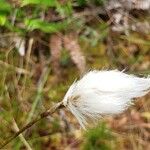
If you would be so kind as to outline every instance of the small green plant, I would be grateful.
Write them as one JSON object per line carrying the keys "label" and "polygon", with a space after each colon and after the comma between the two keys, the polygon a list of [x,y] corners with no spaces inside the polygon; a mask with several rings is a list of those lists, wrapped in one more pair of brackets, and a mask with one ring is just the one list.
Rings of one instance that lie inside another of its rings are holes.
{"label": "small green plant", "polygon": [[9,15],[12,8],[11,8],[10,4],[5,1],[6,0],[1,0],[0,3],[0,26],[6,25],[5,24],[7,20],[8,15]]}
{"label": "small green plant", "polygon": [[82,149],[85,150],[110,150],[111,148],[110,143],[109,145],[108,140],[109,142],[114,139],[112,135],[110,130],[107,128],[105,123],[102,123],[96,127],[92,129],[88,130],[84,136],[85,137],[84,142],[82,146]]}

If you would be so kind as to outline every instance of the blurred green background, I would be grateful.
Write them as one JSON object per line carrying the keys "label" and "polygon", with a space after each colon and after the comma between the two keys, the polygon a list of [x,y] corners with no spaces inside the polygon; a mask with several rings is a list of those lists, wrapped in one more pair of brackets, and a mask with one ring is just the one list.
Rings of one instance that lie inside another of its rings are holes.
{"label": "blurred green background", "polygon": [[[141,76],[147,76],[150,72],[150,2],[147,0],[128,1],[104,0],[0,0],[0,145],[13,134],[43,111],[62,99],[70,84],[77,78],[89,70],[94,69],[118,69]],[[118,116],[111,117],[107,117],[101,120],[98,126],[85,132],[81,130],[75,118],[66,110],[59,111],[52,116],[39,122],[6,146],[6,149],[15,150],[22,150],[26,149],[33,150],[65,150],[120,150],[146,150],[150,149],[149,143],[150,135],[150,94],[141,99],[128,111]]]}

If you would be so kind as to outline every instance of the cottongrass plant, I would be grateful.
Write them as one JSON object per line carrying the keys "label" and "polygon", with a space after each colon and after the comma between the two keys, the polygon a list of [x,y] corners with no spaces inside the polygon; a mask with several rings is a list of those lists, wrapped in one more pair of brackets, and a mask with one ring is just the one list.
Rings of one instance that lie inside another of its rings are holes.
{"label": "cottongrass plant", "polygon": [[70,87],[67,92],[62,101],[58,103],[48,110],[39,115],[36,119],[31,122],[24,127],[13,136],[8,139],[4,144],[0,146],[0,148],[2,148],[24,131],[40,120],[50,115],[56,111],[56,110],[65,106],[68,110],[69,109],[79,122],[82,128],[85,129],[89,126],[89,123],[94,125],[98,121],[99,121],[102,116],[108,115],[112,115],[121,113],[134,103],[133,98],[135,98],[143,96],[149,92],[150,90],[150,77],[144,78],[137,77],[133,75],[129,75],[125,73],[122,70],[121,72],[117,70],[103,71],[94,70],[89,72],[83,76],[80,80],[74,82]]}
{"label": "cottongrass plant", "polygon": [[89,123],[89,122],[95,124],[102,116],[107,115],[119,114],[120,113],[127,109],[127,108],[134,103],[133,98],[140,97],[146,94],[150,91],[150,78],[140,78],[133,75],[129,75],[124,73],[123,71],[121,72],[117,70],[105,71],[99,71],[95,70],[89,72],[82,77],[79,81],[73,83],[70,87],[65,96],[63,100],[63,105],[69,109],[72,112],[79,122],[82,128],[86,129]]}

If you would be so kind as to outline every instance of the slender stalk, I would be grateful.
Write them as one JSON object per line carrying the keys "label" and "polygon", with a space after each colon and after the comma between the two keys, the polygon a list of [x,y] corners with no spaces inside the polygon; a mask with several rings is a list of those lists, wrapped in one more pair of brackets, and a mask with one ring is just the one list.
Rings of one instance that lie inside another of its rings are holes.
{"label": "slender stalk", "polygon": [[41,94],[43,90],[45,84],[48,78],[48,77],[50,70],[48,67],[45,67],[42,72],[42,73],[38,82],[37,88],[37,92],[36,96],[32,105],[31,112],[30,110],[29,115],[26,121],[26,124],[28,124],[32,119],[35,112],[37,106],[41,100],[42,99]]}
{"label": "slender stalk", "polygon": [[[32,150],[32,149],[29,143],[28,143],[22,133],[21,135],[20,133],[19,137],[23,144],[26,146],[27,150]],[[16,132],[20,131],[19,130],[18,126],[14,119],[13,120],[13,126]]]}
{"label": "slender stalk", "polygon": [[29,123],[17,132],[7,140],[0,146],[0,150],[1,149],[4,147],[14,139],[27,129],[29,128],[36,123],[42,119],[52,114],[58,109],[63,107],[63,106],[62,102],[60,102],[56,104],[51,108],[42,113],[35,119]]}

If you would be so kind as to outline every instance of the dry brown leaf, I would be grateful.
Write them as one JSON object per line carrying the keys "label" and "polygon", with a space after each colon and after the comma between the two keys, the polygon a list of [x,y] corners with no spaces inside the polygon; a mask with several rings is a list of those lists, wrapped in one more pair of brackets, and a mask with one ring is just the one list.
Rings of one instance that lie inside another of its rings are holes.
{"label": "dry brown leaf", "polygon": [[49,42],[50,52],[51,50],[51,64],[53,72],[59,77],[60,77],[61,73],[60,61],[61,55],[62,43],[61,36],[54,34],[52,35],[51,36]]}
{"label": "dry brown leaf", "polygon": [[64,46],[68,51],[70,55],[72,60],[79,70],[81,74],[85,72],[86,65],[86,61],[84,55],[82,54],[80,46],[78,42],[77,35],[74,33],[70,33],[64,36]]}
{"label": "dry brown leaf", "polygon": [[141,115],[140,113],[134,110],[132,110],[131,113],[131,117],[132,121],[137,122],[142,122],[141,118],[140,114]]}
{"label": "dry brown leaf", "polygon": [[145,10],[149,10],[150,8],[150,1],[148,0],[110,0],[106,3],[106,5],[107,3],[106,8],[110,10],[111,9],[122,8],[130,10],[133,9],[138,9],[136,10],[140,9]]}

